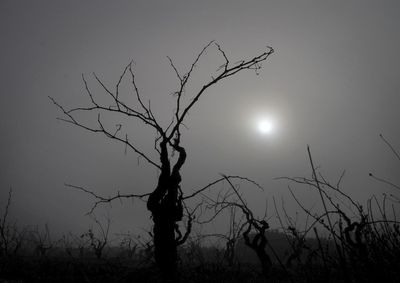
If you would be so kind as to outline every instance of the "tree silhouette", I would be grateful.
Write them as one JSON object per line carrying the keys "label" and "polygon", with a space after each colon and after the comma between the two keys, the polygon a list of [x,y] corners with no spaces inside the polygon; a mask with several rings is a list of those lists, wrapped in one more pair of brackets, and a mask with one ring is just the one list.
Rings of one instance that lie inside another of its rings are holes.
{"label": "tree silhouette", "polygon": [[[136,81],[132,61],[126,66],[117,83],[114,91],[108,88],[95,73],[94,77],[110,99],[111,103],[103,103],[92,93],[84,76],[82,76],[86,92],[90,100],[90,105],[68,109],[63,106],[50,96],[51,101],[63,112],[64,117],[60,119],[91,132],[103,134],[107,137],[123,144],[160,171],[157,186],[151,193],[122,195],[118,193],[113,197],[102,197],[85,188],[71,185],[70,186],[82,190],[96,198],[96,201],[91,211],[99,204],[122,198],[138,198],[147,199],[147,208],[151,213],[154,224],[153,229],[153,237],[155,253],[155,260],[165,278],[173,278],[176,270],[177,254],[177,245],[183,243],[190,232],[191,225],[190,216],[184,236],[179,230],[177,223],[181,221],[184,215],[185,199],[193,197],[205,189],[225,179],[221,178],[187,196],[183,195],[180,185],[182,179],[180,172],[182,167],[185,163],[187,154],[181,143],[181,128],[190,111],[203,95],[213,86],[225,79],[245,70],[252,70],[258,73],[262,66],[262,62],[266,60],[274,51],[271,47],[267,47],[265,51],[249,59],[240,60],[232,64],[225,52],[218,43],[211,40],[198,54],[186,73],[181,74],[170,58],[169,62],[179,81],[179,86],[173,96],[175,107],[172,121],[167,127],[163,127],[152,111],[150,102],[145,102],[140,93]],[[142,123],[156,131],[157,135],[154,139],[154,147],[159,157],[159,161],[152,160],[150,155],[138,148],[129,138],[127,133],[123,134],[123,124],[117,124],[116,130],[111,130],[102,119],[103,113],[120,115],[122,119],[132,119],[136,122]],[[183,98],[186,88],[199,61],[211,47],[215,47],[224,62],[215,72],[194,94],[189,101]],[[136,101],[135,105],[130,104],[120,96],[121,82],[126,76],[130,77]],[[95,126],[86,123],[78,118],[84,112],[97,113],[97,122]],[[177,154],[177,158],[173,158],[171,154]]]}
{"label": "tree silhouette", "polygon": [[[268,247],[284,271],[288,273],[286,269],[275,250],[269,241],[268,241],[266,233],[269,228],[269,225],[266,219],[266,214],[261,218],[256,217],[253,212],[248,206],[245,200],[241,194],[231,181],[229,177],[222,175],[230,186],[228,190],[224,192],[220,192],[216,198],[207,198],[206,201],[208,208],[214,210],[213,218],[227,209],[235,211],[236,209],[242,213],[242,221],[237,232],[242,234],[245,245],[255,252],[260,263],[262,272],[266,282],[270,280],[270,272],[273,266],[273,263],[270,256],[266,251],[267,246]],[[262,189],[259,185],[255,184],[261,189]],[[293,281],[289,278],[291,282]]]}

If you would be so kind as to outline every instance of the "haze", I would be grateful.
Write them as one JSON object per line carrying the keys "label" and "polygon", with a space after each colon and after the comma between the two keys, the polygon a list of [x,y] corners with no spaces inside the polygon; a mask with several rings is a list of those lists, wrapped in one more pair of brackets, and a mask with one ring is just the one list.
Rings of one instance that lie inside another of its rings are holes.
{"label": "haze", "polygon": [[[399,184],[398,163],[379,136],[380,132],[399,149],[400,63],[400,3],[396,1],[97,1],[4,1],[0,3],[0,104],[0,127],[1,131],[0,148],[0,206],[3,210],[9,187],[13,187],[12,217],[21,225],[41,225],[48,223],[52,231],[59,233],[84,231],[92,221],[84,214],[90,209],[93,199],[83,193],[65,187],[65,183],[84,186],[106,196],[118,192],[150,192],[156,185],[157,172],[131,152],[124,153],[124,146],[55,119],[62,115],[47,97],[51,96],[67,107],[87,104],[81,73],[87,76],[94,91],[101,91],[90,76],[94,71],[109,85],[115,84],[129,60],[134,60],[138,84],[144,96],[151,101],[155,113],[167,125],[171,120],[171,108],[166,107],[177,82],[166,56],[171,57],[179,68],[186,70],[203,46],[215,39],[232,59],[249,58],[271,45],[276,51],[265,63],[259,75],[248,71],[218,85],[205,95],[189,116],[181,141],[188,151],[188,159],[183,170],[183,188],[187,193],[218,178],[220,173],[246,176],[255,180],[265,188],[264,194],[250,188],[242,188],[246,197],[256,213],[263,213],[266,199],[283,196],[291,203],[287,190],[288,182],[275,180],[279,176],[310,176],[306,147],[310,145],[314,158],[324,174],[334,182],[346,170],[342,188],[361,202],[371,195],[393,192],[393,188],[376,182],[368,176],[370,172]],[[137,233],[150,228],[149,213],[141,202],[117,201],[96,211],[97,215],[109,214],[113,221],[113,231],[130,231]],[[195,84],[210,76],[220,66],[212,60],[218,54],[210,50],[196,70]],[[155,134],[133,124],[136,142],[151,151]],[[264,115],[275,119],[273,134],[263,135],[257,130],[256,118]],[[297,193],[307,201],[308,193],[302,188]],[[300,210],[292,204],[290,213]]]}

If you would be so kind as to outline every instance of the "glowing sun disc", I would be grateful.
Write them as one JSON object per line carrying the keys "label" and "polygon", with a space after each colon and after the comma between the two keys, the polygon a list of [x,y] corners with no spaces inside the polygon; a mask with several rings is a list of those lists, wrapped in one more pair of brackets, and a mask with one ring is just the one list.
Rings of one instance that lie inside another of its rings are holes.
{"label": "glowing sun disc", "polygon": [[258,131],[262,134],[270,134],[273,130],[273,123],[271,121],[267,120],[260,120],[258,123]]}

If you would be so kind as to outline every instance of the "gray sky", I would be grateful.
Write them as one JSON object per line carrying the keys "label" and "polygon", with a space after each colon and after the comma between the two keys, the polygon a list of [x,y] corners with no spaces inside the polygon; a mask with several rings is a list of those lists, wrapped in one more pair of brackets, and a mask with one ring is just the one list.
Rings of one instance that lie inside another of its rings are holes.
{"label": "gray sky", "polygon": [[[316,162],[330,179],[336,180],[345,168],[344,189],[357,199],[364,200],[372,193],[395,192],[391,188],[377,183],[367,176],[370,171],[399,184],[399,164],[377,134],[382,133],[399,149],[400,63],[400,3],[396,1],[101,1],[27,1],[1,0],[0,5],[0,106],[0,161],[0,203],[3,207],[9,186],[15,190],[11,212],[21,225],[49,224],[54,231],[82,231],[91,223],[84,214],[90,208],[91,199],[79,192],[65,188],[64,183],[82,185],[105,195],[115,192],[150,192],[156,185],[156,171],[130,151],[125,156],[123,146],[56,120],[61,114],[48,99],[49,94],[67,107],[87,104],[80,75],[95,72],[109,85],[115,84],[125,65],[133,58],[140,89],[144,97],[151,99],[153,108],[166,125],[171,118],[168,100],[177,83],[166,56],[170,56],[181,70],[186,69],[204,45],[213,40],[219,42],[233,61],[253,56],[262,52],[268,44],[277,51],[267,60],[259,76],[251,72],[243,73],[221,83],[206,94],[188,117],[182,141],[188,152],[188,159],[183,170],[183,188],[187,193],[219,177],[219,173],[238,174],[252,178],[264,186],[266,191],[264,195],[251,188],[244,188],[244,192],[255,211],[262,211],[265,198],[287,196],[287,182],[272,180],[279,176],[310,176],[305,145],[310,144]],[[114,230],[125,231],[149,227],[149,214],[140,202],[121,204],[116,202],[109,212],[113,219]],[[216,49],[211,48],[195,72],[194,87],[211,76],[218,66]],[[269,115],[275,122],[275,130],[269,135],[261,135],[257,130],[255,118]],[[138,145],[150,149],[154,134],[132,125]],[[90,86],[102,96],[93,79],[89,79]],[[298,193],[307,199],[306,189],[299,189]],[[98,209],[98,215],[104,214],[108,210]]]}

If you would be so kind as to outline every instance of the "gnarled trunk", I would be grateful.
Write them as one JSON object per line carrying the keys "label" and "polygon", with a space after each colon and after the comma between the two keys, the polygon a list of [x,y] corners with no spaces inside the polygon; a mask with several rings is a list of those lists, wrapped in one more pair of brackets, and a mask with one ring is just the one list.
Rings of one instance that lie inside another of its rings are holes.
{"label": "gnarled trunk", "polygon": [[[266,237],[265,233],[269,226],[265,221],[261,221],[257,224],[254,220],[249,222],[247,230],[243,234],[244,239],[246,245],[252,249],[256,254],[260,262],[263,276],[267,280],[269,279],[272,266],[272,262],[269,256],[265,250],[268,241]],[[250,239],[249,234],[251,229],[253,225],[257,232],[252,239]]]}
{"label": "gnarled trunk", "polygon": [[180,187],[181,177],[179,171],[186,159],[186,154],[183,148],[176,144],[173,148],[179,152],[179,158],[172,171],[170,169],[170,162],[168,158],[167,143],[168,142],[164,141],[160,143],[161,152],[160,153],[162,166],[157,187],[150,196],[147,203],[147,208],[152,214],[152,218],[154,223],[153,230],[153,238],[154,244],[155,260],[165,281],[174,281],[176,278],[177,258],[177,242],[175,232],[178,226],[177,222],[181,221],[183,214],[182,201],[180,193]]}

